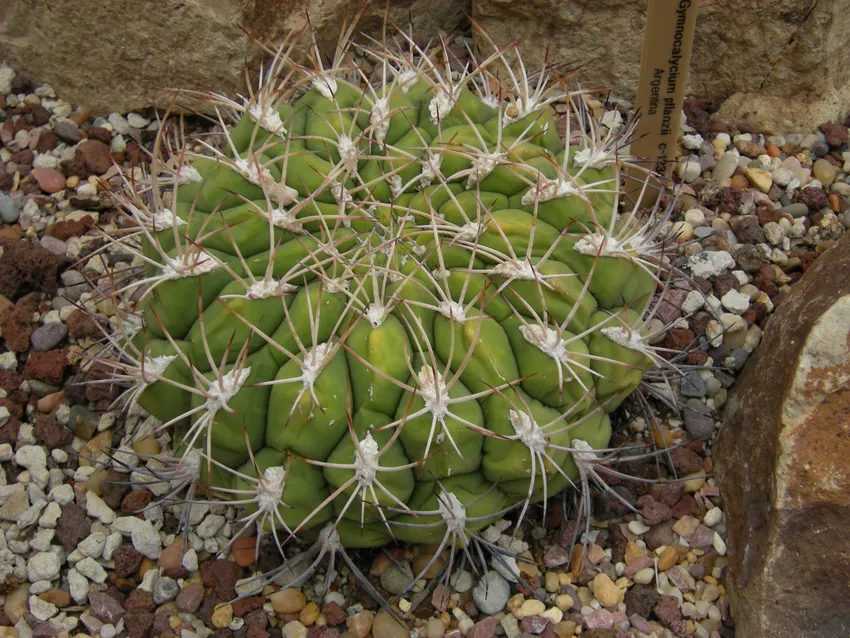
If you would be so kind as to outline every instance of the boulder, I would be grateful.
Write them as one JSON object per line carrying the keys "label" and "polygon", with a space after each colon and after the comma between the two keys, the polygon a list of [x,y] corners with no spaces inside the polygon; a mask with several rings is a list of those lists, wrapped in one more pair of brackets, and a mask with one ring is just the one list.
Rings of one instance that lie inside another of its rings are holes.
{"label": "boulder", "polygon": [[806,638],[850,635],[850,579],[850,437],[850,277],[850,233],[817,260],[794,287],[768,322],[760,345],[730,392],[715,457],[720,487],[724,495],[729,527],[729,591],[737,635],[747,638],[791,636]]}
{"label": "boulder", "polygon": [[[61,97],[101,115],[141,110],[154,104],[167,107],[173,96],[159,89],[176,88],[215,92],[229,95],[246,94],[244,68],[257,69],[263,52],[242,30],[261,41],[277,42],[292,29],[304,28],[308,17],[321,50],[332,58],[343,24],[352,20],[362,3],[343,0],[281,2],[277,0],[160,0],[140,3],[129,0],[52,0],[38,3],[27,0],[5,0],[0,5],[0,58],[36,84],[49,83]],[[388,18],[400,26],[412,25],[415,36],[424,40],[455,30],[469,10],[469,0],[392,0]],[[380,35],[386,3],[371,1],[357,24],[357,31]],[[180,102],[207,111],[202,103],[184,98]],[[306,31],[299,43],[304,50],[312,43]]]}
{"label": "boulder", "polygon": [[[699,7],[687,94],[696,97],[731,98],[721,109],[721,116],[733,121],[745,120],[759,130],[778,134],[810,130],[826,120],[841,121],[850,109],[850,47],[845,46],[850,26],[850,0],[781,0],[777,2],[742,2],[738,0],[703,0]],[[583,88],[611,89],[615,95],[633,100],[637,84],[647,1],[607,0],[572,0],[566,3],[549,0],[474,0],[472,17],[495,42],[501,45],[519,39],[525,42],[525,60],[538,69],[545,59],[577,72]]]}

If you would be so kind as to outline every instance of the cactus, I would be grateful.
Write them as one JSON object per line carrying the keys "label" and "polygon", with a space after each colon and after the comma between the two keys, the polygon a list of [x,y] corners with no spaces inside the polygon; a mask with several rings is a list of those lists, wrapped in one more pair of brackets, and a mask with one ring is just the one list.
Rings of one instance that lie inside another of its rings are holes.
{"label": "cactus", "polygon": [[[116,307],[125,312],[124,331],[110,336],[112,380],[126,385],[125,404],[140,405],[161,421],[151,433],[173,432],[172,457],[149,472],[192,500],[198,485],[245,508],[244,523],[284,545],[294,539],[315,540],[330,548],[378,547],[392,541],[465,546],[475,533],[513,509],[523,518],[530,505],[589,479],[587,468],[610,444],[611,414],[638,385],[647,370],[663,361],[652,345],[660,332],[651,301],[671,271],[665,264],[664,214],[625,202],[621,192],[629,130],[617,135],[575,126],[574,116],[585,122],[582,92],[567,91],[550,68],[529,75],[515,50],[499,50],[459,66],[444,43],[426,51],[400,30],[391,43],[352,44],[350,29],[327,68],[315,46],[306,63],[296,60],[297,37],[273,51],[255,92],[238,102],[212,94],[219,136],[186,140],[166,120],[161,127],[146,180],[126,178],[128,189],[117,196],[128,221],[108,248],[132,253],[134,269],[115,281]],[[354,50],[372,62],[371,73],[350,63]]]}

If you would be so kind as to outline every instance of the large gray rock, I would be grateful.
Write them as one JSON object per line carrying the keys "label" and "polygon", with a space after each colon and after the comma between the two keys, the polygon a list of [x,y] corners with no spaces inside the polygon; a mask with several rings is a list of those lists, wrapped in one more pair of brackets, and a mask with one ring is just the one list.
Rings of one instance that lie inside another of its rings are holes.
{"label": "large gray rock", "polygon": [[[823,122],[843,118],[850,109],[850,47],[846,46],[850,25],[850,0],[779,0],[772,2],[742,2],[738,0],[702,0],[698,13],[688,94],[695,97],[730,98],[720,114],[733,120],[744,119],[763,130],[778,133],[810,129]],[[550,0],[474,0],[473,17],[499,45],[521,38],[525,45],[525,59],[539,67],[546,55],[551,62],[566,64],[566,69],[577,71],[583,88],[610,88],[617,95],[633,99],[637,84],[647,3],[628,0],[572,0],[564,3]]]}
{"label": "large gray rock", "polygon": [[850,635],[850,579],[850,463],[850,290],[850,234],[846,235],[808,270],[768,322],[760,345],[730,392],[715,457],[719,481],[725,501],[729,533],[729,590],[737,636],[752,638],[787,636],[806,638]]}
{"label": "large gray rock", "polygon": [[[60,96],[97,114],[140,110],[154,103],[165,107],[172,97],[156,89],[175,88],[213,91],[233,96],[245,92],[244,67],[255,70],[260,58],[260,48],[246,37],[242,29],[261,40],[277,41],[292,29],[305,27],[307,12],[321,50],[332,55],[344,22],[351,19],[362,3],[339,0],[281,2],[277,0],[158,0],[149,3],[130,0],[53,0],[35,3],[28,0],[5,0],[0,3],[0,61],[4,60],[36,83],[50,83]],[[412,24],[415,35],[426,40],[456,29],[469,7],[469,0],[392,0],[388,19],[401,26]],[[381,34],[385,2],[371,2],[356,28],[374,36]],[[309,46],[310,40],[305,32],[302,43]]]}

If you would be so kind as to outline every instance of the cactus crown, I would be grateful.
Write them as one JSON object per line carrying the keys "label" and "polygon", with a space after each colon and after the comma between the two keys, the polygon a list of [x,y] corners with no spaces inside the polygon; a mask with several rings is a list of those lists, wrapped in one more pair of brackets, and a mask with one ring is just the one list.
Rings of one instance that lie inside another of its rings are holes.
{"label": "cactus crown", "polygon": [[[148,180],[129,180],[120,201],[129,222],[111,248],[132,253],[137,271],[116,288],[130,328],[112,335],[114,379],[130,386],[125,398],[144,407],[174,432],[173,460],[160,471],[180,489],[202,483],[247,508],[246,521],[284,544],[292,538],[312,538],[333,548],[379,546],[391,540],[468,544],[474,533],[515,507],[524,515],[530,505],[588,477],[585,469],[609,443],[610,416],[654,362],[651,299],[666,273],[659,211],[621,210],[621,171],[630,159],[622,153],[628,137],[577,128],[571,119],[582,106],[582,93],[567,91],[550,68],[530,75],[514,48],[459,63],[445,42],[423,49],[401,30],[390,40],[354,45],[348,30],[331,65],[324,65],[315,44],[307,62],[297,60],[295,36],[273,52],[256,91],[238,101],[209,95],[221,129],[212,137],[187,140],[165,122],[158,137]],[[350,63],[354,53],[370,61],[370,69]]]}

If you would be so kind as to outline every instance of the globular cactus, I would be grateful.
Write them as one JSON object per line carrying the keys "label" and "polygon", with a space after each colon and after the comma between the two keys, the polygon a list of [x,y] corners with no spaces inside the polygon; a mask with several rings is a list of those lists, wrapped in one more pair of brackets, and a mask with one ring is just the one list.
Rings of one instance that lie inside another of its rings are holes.
{"label": "globular cactus", "polygon": [[[132,224],[112,239],[145,273],[120,282],[116,290],[137,318],[133,329],[114,337],[113,378],[130,386],[126,397],[163,421],[157,432],[173,427],[173,459],[161,470],[178,490],[203,485],[245,507],[245,519],[283,544],[294,538],[331,538],[335,547],[373,547],[392,541],[463,544],[474,533],[514,508],[523,516],[530,505],[588,478],[585,469],[610,442],[610,415],[659,359],[651,344],[657,335],[651,303],[668,273],[660,212],[622,203],[625,134],[602,136],[581,110],[582,94],[566,91],[549,69],[530,76],[514,51],[493,47],[493,54],[459,65],[444,43],[426,51],[401,31],[388,43],[351,44],[349,32],[326,69],[316,47],[307,64],[295,61],[295,37],[274,52],[257,91],[238,102],[212,95],[221,128],[218,138],[172,139],[164,122],[145,184],[130,181],[120,201]],[[371,72],[350,64],[353,52],[371,61]],[[576,104],[586,126],[575,127]]]}

